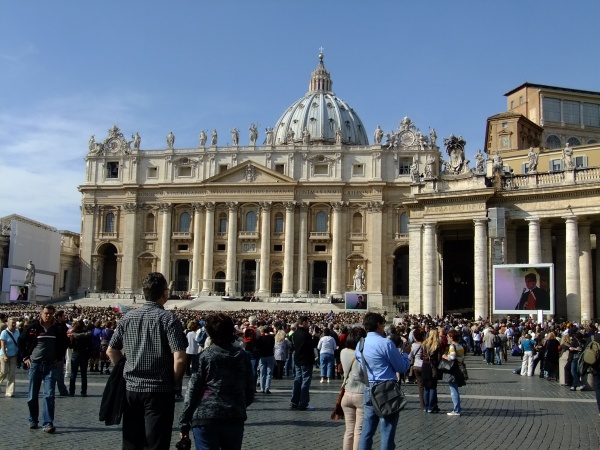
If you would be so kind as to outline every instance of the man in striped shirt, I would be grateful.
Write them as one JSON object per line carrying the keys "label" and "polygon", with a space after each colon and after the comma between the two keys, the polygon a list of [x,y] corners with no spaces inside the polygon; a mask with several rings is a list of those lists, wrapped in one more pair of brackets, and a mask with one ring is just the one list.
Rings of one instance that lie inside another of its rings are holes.
{"label": "man in striped shirt", "polygon": [[175,402],[175,388],[180,382],[185,371],[187,341],[180,321],[163,307],[168,300],[170,292],[167,281],[161,273],[151,273],[143,279],[143,290],[146,301],[144,305],[127,313],[120,321],[110,342],[107,353],[114,365],[125,356],[124,377],[126,381],[126,400],[123,413],[123,449],[168,449],[170,444]]}

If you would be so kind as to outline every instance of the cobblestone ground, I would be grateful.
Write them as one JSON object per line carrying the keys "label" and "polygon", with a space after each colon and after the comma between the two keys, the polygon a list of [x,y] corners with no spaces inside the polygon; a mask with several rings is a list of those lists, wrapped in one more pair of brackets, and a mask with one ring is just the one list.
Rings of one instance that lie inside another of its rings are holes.
{"label": "cobblestone ground", "polygon": [[[441,382],[438,391],[442,414],[425,414],[420,410],[416,385],[409,385],[404,388],[410,403],[402,413],[396,437],[396,445],[398,449],[528,449],[600,449],[600,421],[593,391],[572,392],[557,383],[533,377],[523,377],[512,374],[512,370],[520,364],[519,358],[509,358],[509,363],[499,366],[486,366],[480,357],[467,356],[470,379],[468,385],[460,389],[464,414],[460,417],[451,417],[444,414],[452,408],[448,386]],[[15,398],[4,398],[4,386],[0,398],[0,424],[1,448],[54,449],[116,449],[121,447],[121,427],[107,427],[97,419],[100,401],[107,376],[92,373],[89,378],[88,397],[57,397],[55,425],[58,429],[54,435],[44,434],[41,429],[29,430],[27,425],[26,372],[19,369],[17,377],[17,391]],[[249,408],[244,437],[244,448],[254,450],[259,448],[280,449],[340,449],[344,430],[344,421],[331,421],[330,414],[341,384],[338,380],[328,384],[319,384],[319,374],[315,371],[311,393],[311,403],[317,410],[301,412],[289,409],[292,379],[274,380],[271,395],[258,394],[255,403]],[[172,441],[174,447],[179,435],[174,428]],[[183,404],[176,403],[176,418]],[[379,449],[378,435],[373,448]]]}

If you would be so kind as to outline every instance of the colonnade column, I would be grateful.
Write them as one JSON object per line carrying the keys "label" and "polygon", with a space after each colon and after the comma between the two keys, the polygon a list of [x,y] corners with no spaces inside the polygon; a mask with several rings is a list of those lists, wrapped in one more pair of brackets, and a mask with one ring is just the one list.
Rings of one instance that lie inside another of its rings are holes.
{"label": "colonnade column", "polygon": [[203,284],[201,294],[203,295],[207,295],[211,292],[212,284],[210,280],[213,276],[212,272],[213,268],[213,258],[214,236],[215,231],[214,222],[215,202],[208,202],[203,204],[206,210],[205,219],[205,240],[204,245],[203,278]]}
{"label": "colonnade column", "polygon": [[286,295],[293,294],[293,273],[294,251],[294,222],[295,202],[283,202],[286,210],[285,225],[284,250],[284,268],[282,290],[282,294]]}
{"label": "colonnade column", "polygon": [[200,266],[201,235],[201,227],[202,205],[201,203],[191,203],[194,210],[194,226],[193,231],[194,235],[193,240],[193,255],[190,282],[190,290],[192,294],[197,294],[200,289],[198,283],[198,278]]}
{"label": "colonnade column", "polygon": [[259,203],[261,210],[261,222],[260,265],[260,272],[258,288],[258,294],[263,296],[270,295],[270,285],[269,281],[270,275],[270,252],[271,220],[271,202],[261,202]]}
{"label": "colonnade column", "polygon": [[331,259],[326,261],[327,267],[327,273],[326,290],[326,294],[329,295],[331,294],[332,276],[332,263]]}
{"label": "colonnade column", "polygon": [[541,263],[552,263],[553,261],[552,233],[552,229],[550,224],[541,224]]}
{"label": "colonnade column", "polygon": [[260,278],[261,264],[261,260],[259,259],[255,259],[256,268],[255,275],[255,287],[254,292],[258,291],[257,287],[259,286]]}
{"label": "colonnade column", "polygon": [[529,222],[528,256],[528,260],[529,264],[538,264],[542,262],[541,246],[540,233],[540,218],[535,217],[525,219]]}
{"label": "colonnade column", "polygon": [[79,294],[85,291],[92,292],[95,286],[93,278],[93,274],[94,266],[92,258],[93,248],[93,244],[94,238],[98,235],[95,231],[95,227],[97,207],[94,205],[84,204],[82,207],[82,236],[86,237],[81,240],[81,258],[82,258]]}
{"label": "colonnade column", "polygon": [[165,203],[158,205],[161,212],[162,229],[161,238],[161,256],[160,271],[167,280],[170,280],[170,257],[171,235],[171,212],[172,208],[171,204]]}
{"label": "colonnade column", "polygon": [[505,250],[505,264],[515,264],[517,261],[517,235],[515,226],[507,223],[506,226]]}
{"label": "colonnade column", "polygon": [[579,258],[580,280],[581,312],[581,322],[588,321],[593,318],[594,307],[593,302],[592,269],[590,233],[590,222],[579,222]]}
{"label": "colonnade column", "polygon": [[123,236],[123,260],[120,289],[121,293],[129,293],[133,292],[134,281],[136,278],[137,259],[136,242],[138,241],[137,228],[137,212],[140,206],[135,203],[125,203],[123,207],[125,211],[125,230]]}
{"label": "colonnade column", "polygon": [[226,293],[229,295],[234,296],[238,294],[236,281],[237,277],[236,268],[237,240],[237,220],[238,202],[227,202],[228,212],[227,245],[226,270]]}
{"label": "colonnade column", "polygon": [[429,222],[424,224],[423,243],[423,309],[422,314],[436,316],[436,291],[437,287],[436,278],[437,270],[435,241],[436,243],[436,223]]}
{"label": "colonnade column", "polygon": [[[371,261],[373,270],[367,272],[369,275],[366,280],[369,293],[372,298],[375,293],[376,297],[381,295],[382,291],[382,275],[384,268],[384,262],[382,246],[383,236],[383,202],[373,202],[369,205],[370,213],[370,234],[369,238],[371,242]],[[378,306],[384,307],[382,303]],[[378,298],[382,302],[382,297]]]}
{"label": "colonnade column", "polygon": [[488,218],[483,219],[474,219],[474,290],[474,317],[476,321],[480,317],[486,319],[489,315],[488,288],[488,269],[487,246],[487,226]]}
{"label": "colonnade column", "polygon": [[308,232],[308,204],[303,204],[299,205],[300,215],[299,245],[298,264],[298,294],[303,295],[307,293],[307,264]]}
{"label": "colonnade column", "polygon": [[579,248],[578,225],[578,221],[576,216],[564,217],[566,223],[565,252],[565,279],[566,291],[567,319],[571,321],[579,321],[581,315],[580,292]]}
{"label": "colonnade column", "polygon": [[421,306],[422,296],[421,271],[422,264],[421,255],[422,224],[418,223],[408,223],[409,239],[409,261],[408,268],[409,272],[408,276],[409,284],[409,314],[418,314],[422,312]]}
{"label": "colonnade column", "polygon": [[333,232],[332,243],[332,248],[331,281],[331,290],[328,292],[335,297],[339,297],[342,293],[340,283],[340,270],[342,266],[340,245],[343,239],[341,231],[341,211],[344,204],[343,202],[331,202],[332,210],[332,228]]}
{"label": "colonnade column", "polygon": [[309,269],[309,276],[308,287],[309,293],[312,293],[313,292],[313,288],[314,268],[314,262],[315,261],[312,260],[308,261]]}

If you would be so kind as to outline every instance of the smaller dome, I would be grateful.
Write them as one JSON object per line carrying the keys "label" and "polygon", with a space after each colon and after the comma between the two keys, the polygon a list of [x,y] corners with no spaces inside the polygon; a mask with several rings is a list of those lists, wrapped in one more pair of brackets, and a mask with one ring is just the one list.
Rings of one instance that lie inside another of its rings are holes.
{"label": "smaller dome", "polygon": [[329,72],[325,69],[323,61],[324,55],[320,52],[318,66],[312,73],[309,83],[309,92],[289,107],[280,118],[274,128],[274,144],[278,145],[298,143],[315,143],[332,145],[338,143],[353,145],[369,145],[368,138],[362,122],[358,116],[350,106],[334,94],[332,90],[332,82]]}

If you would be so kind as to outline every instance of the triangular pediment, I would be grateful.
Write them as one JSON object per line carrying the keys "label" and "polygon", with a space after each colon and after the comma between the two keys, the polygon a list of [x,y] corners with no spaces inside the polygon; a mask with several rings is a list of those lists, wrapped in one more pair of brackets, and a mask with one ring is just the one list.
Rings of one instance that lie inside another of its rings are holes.
{"label": "triangular pediment", "polygon": [[276,183],[297,184],[296,180],[252,161],[248,161],[226,170],[205,180],[205,184],[272,184]]}

